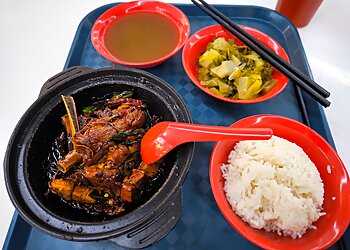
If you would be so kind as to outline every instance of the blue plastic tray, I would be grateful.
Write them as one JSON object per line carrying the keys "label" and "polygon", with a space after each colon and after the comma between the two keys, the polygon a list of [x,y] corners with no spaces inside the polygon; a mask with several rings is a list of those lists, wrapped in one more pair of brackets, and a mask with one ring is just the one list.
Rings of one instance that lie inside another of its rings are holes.
{"label": "blue plastic tray", "polygon": [[[259,249],[235,231],[224,218],[216,204],[211,191],[208,175],[209,158],[213,143],[201,143],[196,146],[194,158],[190,172],[184,184],[184,204],[182,216],[179,222],[172,232],[162,240],[151,247],[153,249],[214,249],[218,247],[222,249]],[[229,125],[240,119],[251,115],[264,113],[277,114],[301,121],[302,120],[293,88],[291,84],[279,95],[271,100],[259,104],[247,105],[236,105],[222,102],[207,95],[192,84],[184,72],[181,61],[181,51],[178,54],[164,63],[148,71],[164,79],[181,94],[188,106],[195,123],[218,125]],[[307,75],[312,76],[297,30],[289,20],[276,12],[265,8],[250,6],[216,6],[219,10],[236,22],[256,28],[268,34],[281,44],[287,52],[292,63]],[[63,249],[115,249],[119,247],[109,241],[89,242],[76,242],[66,241],[51,237],[31,227],[15,212],[3,249],[31,249],[35,250],[46,249],[54,250]],[[86,66],[94,68],[113,66],[111,62],[100,56],[93,47],[90,40],[90,31],[94,22],[102,13],[116,4],[110,4],[99,8],[88,14],[80,23],[65,65],[65,69],[74,66]],[[312,128],[320,134],[334,146],[331,134],[322,108],[312,99],[304,93],[304,98],[306,103]],[[214,24],[213,20],[205,15],[197,8],[191,5],[177,5],[189,18],[192,33],[206,26]],[[350,232],[349,228],[343,239],[331,247],[331,249],[350,249]]]}

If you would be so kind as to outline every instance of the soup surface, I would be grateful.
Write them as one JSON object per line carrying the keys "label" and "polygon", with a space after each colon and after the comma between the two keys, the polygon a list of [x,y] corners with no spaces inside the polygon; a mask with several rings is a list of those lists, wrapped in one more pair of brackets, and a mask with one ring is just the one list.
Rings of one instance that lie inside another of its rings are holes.
{"label": "soup surface", "polygon": [[177,45],[179,38],[179,33],[176,25],[172,21],[160,14],[148,12],[140,12],[138,13],[131,13],[117,20],[107,28],[105,36],[105,44],[107,49],[112,55],[121,60],[128,62],[138,63],[152,61],[163,57],[171,52]]}

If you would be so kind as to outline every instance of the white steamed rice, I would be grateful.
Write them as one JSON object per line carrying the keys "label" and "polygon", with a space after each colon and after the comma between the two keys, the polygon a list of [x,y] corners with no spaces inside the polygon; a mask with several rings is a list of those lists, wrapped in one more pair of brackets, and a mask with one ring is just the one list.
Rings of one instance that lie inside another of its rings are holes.
{"label": "white steamed rice", "polygon": [[311,224],[325,214],[321,212],[324,196],[324,186],[319,173],[316,167],[303,150],[297,145],[274,135],[270,140],[244,141],[237,143],[234,149],[229,155],[228,164],[222,165],[221,169],[225,180],[224,189],[228,200],[236,214],[253,227],[259,229],[264,229],[267,231],[275,231],[280,235],[290,236],[294,239],[303,235],[307,229],[313,229],[317,228]]}

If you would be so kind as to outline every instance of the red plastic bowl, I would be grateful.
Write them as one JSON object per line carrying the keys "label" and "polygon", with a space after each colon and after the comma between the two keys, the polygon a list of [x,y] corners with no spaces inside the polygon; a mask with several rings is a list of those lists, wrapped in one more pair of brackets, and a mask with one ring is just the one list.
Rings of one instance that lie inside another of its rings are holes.
{"label": "red plastic bowl", "polygon": [[[174,6],[172,5],[156,1],[134,1],[117,5],[103,13],[96,21],[93,26],[91,32],[91,39],[93,45],[98,52],[100,54],[107,59],[116,63],[131,67],[144,68],[152,67],[157,65],[176,54],[184,45],[190,34],[190,25],[188,20],[184,13]],[[137,63],[129,62],[121,60],[113,56],[106,48],[104,40],[105,33],[109,26],[119,18],[127,14],[133,13],[136,12],[151,12],[161,14],[175,23],[179,33],[179,40],[177,45],[171,53],[161,58],[152,61]]]}
{"label": "red plastic bowl", "polygon": [[[197,74],[198,67],[197,62],[199,57],[206,49],[207,44],[218,37],[224,37],[225,39],[232,38],[240,45],[244,44],[220,25],[212,25],[214,26],[209,26],[200,30],[191,36],[187,41],[184,47],[182,55],[182,60],[183,66],[188,76],[195,85],[208,94],[218,99],[228,102],[234,103],[249,104],[265,101],[277,95],[287,86],[288,78],[275,69],[273,69],[272,78],[278,80],[276,86],[267,93],[256,98],[248,100],[238,100],[219,96],[214,94],[208,89],[201,85],[198,79],[198,72]],[[273,39],[264,33],[250,27],[241,25],[239,26],[256,38],[265,45],[289,63],[288,56],[282,47]]]}
{"label": "red plastic bowl", "polygon": [[[286,250],[303,249],[324,249],[330,246],[338,240],[348,227],[350,216],[350,188],[349,177],[345,167],[335,151],[320,135],[308,127],[294,120],[288,118],[272,115],[259,115],[246,118],[239,121],[232,125],[232,127],[255,128],[260,128],[267,127],[273,130],[274,135],[281,137],[295,143],[302,148],[314,163],[319,171],[324,184],[325,191],[323,208],[326,214],[313,224],[318,228],[315,230],[309,230],[304,234],[302,238],[293,240],[292,238],[283,236],[278,236],[277,233],[269,232],[252,228],[233,212],[231,206],[227,200],[223,189],[224,181],[220,167],[223,163],[227,163],[228,155],[234,147],[237,141],[221,141],[216,144],[211,155],[210,168],[210,180],[213,193],[216,201],[221,211],[229,223],[242,235],[247,239],[257,245],[265,249],[282,249]],[[329,173],[326,166],[330,166],[331,171]]]}

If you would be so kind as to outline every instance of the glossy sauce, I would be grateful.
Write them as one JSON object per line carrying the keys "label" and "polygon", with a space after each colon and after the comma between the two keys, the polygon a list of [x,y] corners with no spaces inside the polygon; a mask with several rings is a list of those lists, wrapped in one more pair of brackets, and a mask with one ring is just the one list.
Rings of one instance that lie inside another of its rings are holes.
{"label": "glossy sauce", "polygon": [[148,12],[138,12],[129,14],[119,19],[113,23],[107,28],[105,36],[105,44],[108,51],[115,57],[123,61],[136,63],[152,61],[163,57],[175,49],[179,40],[179,33],[175,23],[160,14]]}

